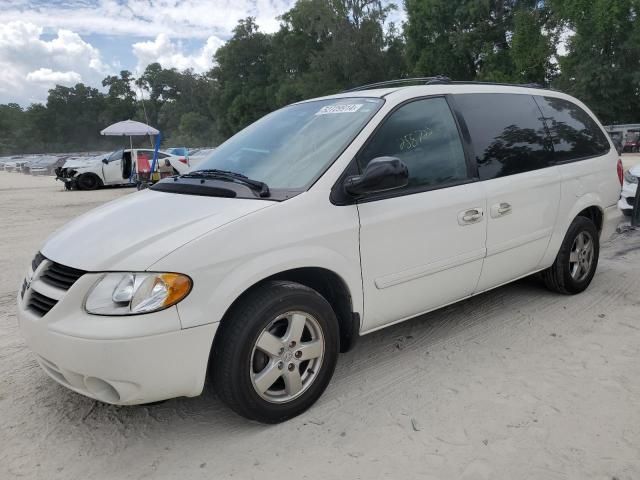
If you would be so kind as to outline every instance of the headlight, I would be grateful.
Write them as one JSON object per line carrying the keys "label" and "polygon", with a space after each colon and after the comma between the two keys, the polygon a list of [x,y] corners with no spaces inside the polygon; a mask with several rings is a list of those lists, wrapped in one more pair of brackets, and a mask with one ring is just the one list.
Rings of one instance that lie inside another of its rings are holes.
{"label": "headlight", "polygon": [[629,170],[628,170],[624,172],[624,178],[626,181],[627,182],[633,184],[638,183],[638,177],[635,176],[631,174]]}
{"label": "headlight", "polygon": [[165,309],[178,303],[188,295],[192,287],[192,281],[188,276],[175,273],[106,273],[95,284],[87,296],[85,302],[85,308],[88,313],[100,315],[130,315],[154,312]]}

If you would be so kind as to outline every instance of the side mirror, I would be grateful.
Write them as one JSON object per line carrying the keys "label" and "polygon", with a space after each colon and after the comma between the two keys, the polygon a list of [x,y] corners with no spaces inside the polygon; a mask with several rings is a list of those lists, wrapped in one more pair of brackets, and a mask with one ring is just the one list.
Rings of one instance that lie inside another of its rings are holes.
{"label": "side mirror", "polygon": [[108,159],[104,158],[103,160],[102,158],[102,163],[106,165],[107,163],[108,165]]}
{"label": "side mirror", "polygon": [[377,157],[370,161],[366,167],[362,175],[351,176],[346,178],[344,185],[346,192],[352,195],[357,196],[370,193],[375,193],[400,188],[407,185],[409,178],[408,167],[399,159],[395,157]]}

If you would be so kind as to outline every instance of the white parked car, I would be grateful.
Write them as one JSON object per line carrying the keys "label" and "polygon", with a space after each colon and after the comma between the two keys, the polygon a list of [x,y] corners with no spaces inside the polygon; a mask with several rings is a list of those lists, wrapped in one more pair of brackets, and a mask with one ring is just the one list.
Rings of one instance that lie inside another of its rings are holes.
{"label": "white parked car", "polygon": [[199,149],[190,155],[189,160],[189,165],[192,170],[197,168],[200,164],[208,159],[215,150],[215,148],[203,148]]}
{"label": "white parked car", "polygon": [[621,195],[618,204],[618,206],[626,216],[631,216],[633,208],[635,197],[637,191],[639,178],[640,178],[640,165],[636,165],[624,172],[624,178]]}
{"label": "white parked car", "polygon": [[[91,157],[70,159],[60,168],[56,170],[56,179],[64,182],[67,189],[93,190],[108,185],[134,185],[137,179],[136,174],[137,166],[144,164],[149,168],[154,154],[154,149],[125,149],[115,151],[109,154]],[[175,157],[165,152],[159,151],[156,169],[161,168]]]}
{"label": "white parked car", "polygon": [[622,216],[617,206],[623,174],[616,151],[594,115],[580,101],[555,91],[514,86],[448,82],[404,87],[401,82],[301,102],[271,113],[225,142],[195,171],[161,181],[149,189],[122,198],[79,217],[51,236],[31,264],[17,299],[20,329],[45,372],[58,382],[79,393],[111,404],[130,405],[200,394],[208,376],[223,401],[240,414],[262,422],[279,422],[300,414],[317,400],[329,383],[340,352],[348,350],[358,337],[538,272],[550,290],[572,295],[586,290],[596,272],[600,241],[612,233]]}

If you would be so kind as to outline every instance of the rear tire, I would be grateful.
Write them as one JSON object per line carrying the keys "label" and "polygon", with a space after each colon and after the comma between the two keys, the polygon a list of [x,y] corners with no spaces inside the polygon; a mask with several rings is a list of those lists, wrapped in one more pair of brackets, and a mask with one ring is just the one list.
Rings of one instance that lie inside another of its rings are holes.
{"label": "rear tire", "polygon": [[98,176],[94,174],[83,174],[78,177],[77,182],[79,189],[84,190],[94,190],[102,186],[102,182]]}
{"label": "rear tire", "polygon": [[335,368],[339,347],[339,327],[334,311],[324,297],[314,290],[297,283],[285,281],[271,281],[246,295],[225,318],[217,335],[211,359],[211,368],[214,387],[222,401],[241,416],[264,423],[278,423],[299,415],[310,407],[321,395],[328,385]]}
{"label": "rear tire", "polygon": [[588,218],[580,216],[574,219],[567,232],[553,265],[541,273],[546,287],[553,291],[564,294],[575,294],[583,292],[590,284],[596,271],[599,257],[599,234],[593,222]]}

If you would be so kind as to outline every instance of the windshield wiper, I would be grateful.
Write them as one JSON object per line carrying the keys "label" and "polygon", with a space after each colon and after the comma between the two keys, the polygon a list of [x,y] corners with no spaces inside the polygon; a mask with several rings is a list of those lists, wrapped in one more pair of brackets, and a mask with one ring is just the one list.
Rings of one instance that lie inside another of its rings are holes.
{"label": "windshield wiper", "polygon": [[260,197],[270,197],[270,189],[266,183],[256,180],[250,179],[246,176],[242,174],[230,171],[215,169],[202,169],[180,175],[181,178],[209,178],[235,182],[243,184],[255,191],[257,191]]}

